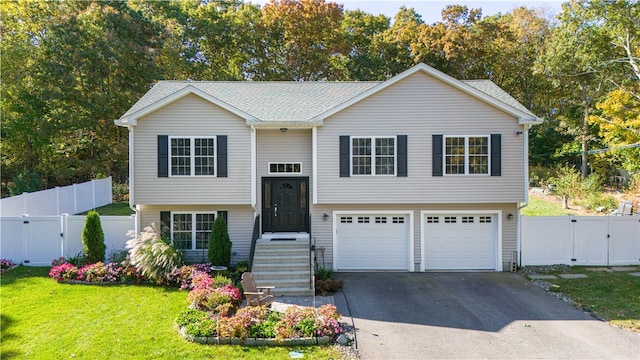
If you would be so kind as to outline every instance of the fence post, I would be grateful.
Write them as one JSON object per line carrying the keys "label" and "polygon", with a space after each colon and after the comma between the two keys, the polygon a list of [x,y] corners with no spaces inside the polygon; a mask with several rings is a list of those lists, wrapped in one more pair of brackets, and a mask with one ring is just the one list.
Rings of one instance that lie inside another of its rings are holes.
{"label": "fence post", "polygon": [[95,180],[91,179],[92,191],[92,209],[95,209],[96,207],[96,193],[95,184]]}
{"label": "fence post", "polygon": [[24,192],[19,196],[22,196],[22,212],[23,214],[27,214],[29,212],[28,209],[28,197],[29,193],[28,192]]}
{"label": "fence post", "polygon": [[74,214],[76,214],[78,213],[77,208],[77,184],[74,183],[72,186],[73,186],[73,190],[74,204],[73,206]]}
{"label": "fence post", "polygon": [[65,251],[68,247],[68,220],[69,214],[67,213],[63,213],[65,214],[61,214],[61,256],[64,257],[65,255]]}
{"label": "fence post", "polygon": [[55,187],[56,193],[56,214],[60,214],[61,210],[60,209],[60,201],[59,186],[57,186]]}

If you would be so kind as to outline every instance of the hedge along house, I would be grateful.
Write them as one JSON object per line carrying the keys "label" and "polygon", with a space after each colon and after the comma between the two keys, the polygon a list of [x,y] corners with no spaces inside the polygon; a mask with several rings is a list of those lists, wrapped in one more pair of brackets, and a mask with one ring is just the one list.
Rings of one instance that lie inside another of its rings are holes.
{"label": "hedge along house", "polygon": [[129,128],[130,164],[130,204],[136,209],[139,227],[160,221],[168,227],[173,243],[193,261],[205,261],[209,234],[215,216],[226,216],[235,261],[251,259],[256,279],[278,285],[282,293],[309,293],[311,259],[316,255],[319,265],[339,271],[370,270],[416,271],[441,270],[505,270],[517,259],[519,208],[527,202],[528,128],[543,121],[489,80],[459,81],[422,63],[384,82],[190,82],[160,81],[115,123]]}

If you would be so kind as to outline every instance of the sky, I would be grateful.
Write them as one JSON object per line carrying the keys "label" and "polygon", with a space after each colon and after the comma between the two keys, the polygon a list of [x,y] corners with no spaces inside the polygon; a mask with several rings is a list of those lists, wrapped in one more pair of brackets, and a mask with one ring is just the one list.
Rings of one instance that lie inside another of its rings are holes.
{"label": "sky", "polygon": [[[508,13],[513,9],[522,6],[535,9],[542,8],[549,14],[558,14],[561,9],[561,5],[563,1],[551,0],[537,0],[533,1],[511,0],[452,0],[448,1],[432,0],[409,0],[399,1],[377,0],[351,0],[347,1],[333,0],[324,0],[343,4],[345,9],[350,10],[354,10],[358,9],[371,14],[383,14],[392,19],[398,11],[399,8],[404,5],[408,8],[414,8],[417,12],[427,24],[431,24],[441,20],[441,10],[447,5],[454,4],[465,5],[469,8],[481,8],[483,17],[500,13]],[[262,5],[269,1],[263,0],[251,0],[252,3]]]}

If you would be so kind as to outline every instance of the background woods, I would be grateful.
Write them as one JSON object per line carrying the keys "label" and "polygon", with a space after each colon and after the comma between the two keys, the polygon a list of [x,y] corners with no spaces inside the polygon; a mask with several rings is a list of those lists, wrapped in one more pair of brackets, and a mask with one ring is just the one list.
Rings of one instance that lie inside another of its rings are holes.
{"label": "background woods", "polygon": [[[357,10],[345,10],[341,4],[319,0],[273,0],[262,7],[241,1],[126,1],[1,2],[0,70],[3,79],[0,87],[2,196],[111,175],[117,182],[126,183],[128,150],[126,129],[112,125],[156,80],[284,80],[305,81],[328,80],[384,80],[421,61],[459,79],[491,79],[547,122],[531,130],[531,165],[565,164],[581,168],[584,176],[592,170],[606,179],[617,167],[635,171],[640,165],[640,118],[640,8],[636,1],[573,1],[565,3],[556,19],[537,9],[517,8],[508,13],[483,17],[482,10],[453,4],[443,8],[440,21],[428,25],[413,8],[401,7],[393,19]],[[604,152],[594,151],[608,148],[618,149]]]}

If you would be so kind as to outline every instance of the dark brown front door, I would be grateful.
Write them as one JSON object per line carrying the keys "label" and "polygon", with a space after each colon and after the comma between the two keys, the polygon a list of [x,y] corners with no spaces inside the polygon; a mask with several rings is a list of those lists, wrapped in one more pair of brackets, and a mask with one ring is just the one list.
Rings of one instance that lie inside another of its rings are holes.
{"label": "dark brown front door", "polygon": [[262,191],[263,196],[262,202],[263,232],[308,232],[308,178],[263,178]]}

